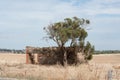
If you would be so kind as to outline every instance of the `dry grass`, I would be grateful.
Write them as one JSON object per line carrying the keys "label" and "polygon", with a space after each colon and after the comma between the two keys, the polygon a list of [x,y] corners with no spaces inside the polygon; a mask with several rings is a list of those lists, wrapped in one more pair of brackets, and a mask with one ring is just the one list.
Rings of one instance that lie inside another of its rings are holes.
{"label": "dry grass", "polygon": [[85,65],[75,66],[77,67],[73,66],[69,66],[65,68],[61,66],[56,65],[54,66],[47,66],[31,65],[21,64],[17,65],[19,64],[15,65],[8,65],[4,64],[6,65],[1,65],[1,71],[0,75],[4,77],[11,77],[20,78],[24,78],[38,80],[99,80],[98,77],[94,74],[94,70],[92,71],[88,69],[89,65]]}
{"label": "dry grass", "polygon": [[102,63],[107,64],[105,63],[110,64],[120,64],[120,54],[100,54],[98,55],[94,55],[92,60],[90,61],[92,62],[101,64],[99,63]]}
{"label": "dry grass", "polygon": [[[120,61],[118,55],[102,55],[94,56],[93,60],[88,64],[84,64],[76,66],[69,66],[65,68],[61,66],[58,65],[50,66],[37,65],[25,64],[25,55],[23,54],[0,54],[0,76],[5,77],[9,77],[21,79],[21,78],[29,80],[107,80],[107,75],[109,70],[113,70],[113,80],[120,80]],[[113,62],[111,62],[111,60],[108,59],[113,59]],[[106,57],[106,61],[105,59],[104,57]],[[102,58],[104,59],[101,59]]]}
{"label": "dry grass", "polygon": [[0,53],[0,64],[16,64],[25,63],[25,58],[26,60],[25,54],[18,54],[4,53]]}

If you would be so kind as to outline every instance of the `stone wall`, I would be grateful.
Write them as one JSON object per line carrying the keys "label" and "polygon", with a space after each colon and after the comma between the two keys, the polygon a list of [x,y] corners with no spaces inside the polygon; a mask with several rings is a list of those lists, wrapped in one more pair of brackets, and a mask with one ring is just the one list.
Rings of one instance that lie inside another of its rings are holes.
{"label": "stone wall", "polygon": [[[41,48],[37,47],[33,47],[27,46],[26,49],[26,63],[29,64],[63,64],[63,62],[64,58],[63,60],[64,54],[63,56],[64,53],[60,51],[61,50],[57,47],[45,47]],[[67,55],[67,60],[68,64],[72,64],[77,63],[77,59],[78,61],[77,57],[77,53],[75,52],[75,48],[66,47]]]}
{"label": "stone wall", "polygon": [[37,47],[33,47],[27,46],[26,49],[26,63],[29,64],[49,64],[50,63],[51,64],[56,62],[52,59],[55,59],[55,55],[57,50],[57,47],[50,47],[52,48],[48,47],[45,47],[41,48]]}

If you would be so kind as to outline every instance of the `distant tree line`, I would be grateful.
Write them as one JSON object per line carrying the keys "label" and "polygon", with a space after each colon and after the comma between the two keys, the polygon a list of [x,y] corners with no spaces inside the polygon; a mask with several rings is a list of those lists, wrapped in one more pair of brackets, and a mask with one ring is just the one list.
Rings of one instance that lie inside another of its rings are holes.
{"label": "distant tree line", "polygon": [[24,48],[23,50],[10,49],[0,49],[0,53],[13,53],[20,54],[24,54],[25,52]]}
{"label": "distant tree line", "polygon": [[94,54],[114,54],[112,53],[116,54],[120,53],[120,50],[98,50],[94,51]]}
{"label": "distant tree line", "polygon": [[[0,53],[12,53],[21,54],[25,54],[25,49],[21,50],[11,49],[1,49],[0,47]],[[119,54],[120,52],[120,50],[97,50],[93,52],[95,53],[93,54],[114,54],[112,53],[116,54]]]}

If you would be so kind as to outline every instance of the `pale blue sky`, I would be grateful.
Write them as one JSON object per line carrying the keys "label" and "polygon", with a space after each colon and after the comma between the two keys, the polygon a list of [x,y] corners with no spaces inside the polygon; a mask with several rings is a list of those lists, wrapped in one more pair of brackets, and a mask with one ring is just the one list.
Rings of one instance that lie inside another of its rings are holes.
{"label": "pale blue sky", "polygon": [[116,49],[120,50],[120,24],[120,0],[0,0],[0,48],[20,49],[24,49],[26,45],[27,46],[36,46],[40,47],[49,46],[53,46],[56,44],[55,43],[48,41],[46,43],[46,40],[42,38],[47,35],[45,33],[43,30],[43,27],[48,26],[48,24],[53,23],[57,21],[60,21],[67,17],[72,17],[76,16],[80,18],[90,19],[91,23],[89,26],[89,27],[93,28],[87,32],[90,32],[88,33],[89,35],[87,39],[88,40],[93,44],[94,44],[96,49],[99,50],[105,50],[112,49],[116,50]]}

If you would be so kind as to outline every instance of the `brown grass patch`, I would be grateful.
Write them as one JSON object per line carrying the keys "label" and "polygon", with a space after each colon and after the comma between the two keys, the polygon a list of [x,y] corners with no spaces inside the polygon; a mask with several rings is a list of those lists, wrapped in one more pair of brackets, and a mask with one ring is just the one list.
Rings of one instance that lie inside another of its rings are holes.
{"label": "brown grass patch", "polygon": [[[34,80],[107,80],[107,75],[109,70],[113,70],[113,80],[120,80],[120,65],[119,61],[118,61],[120,57],[119,57],[115,55],[100,55],[94,56],[93,60],[88,63],[90,64],[84,64],[76,66],[69,66],[65,68],[61,66],[58,65],[50,66],[37,65],[25,64],[25,54],[0,54],[0,76],[3,77],[9,77],[21,79]],[[111,60],[112,58],[113,62],[111,62]],[[106,60],[105,58],[106,56]]]}

